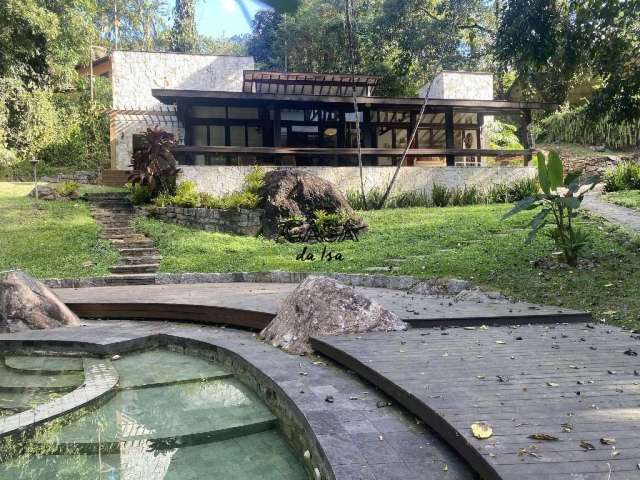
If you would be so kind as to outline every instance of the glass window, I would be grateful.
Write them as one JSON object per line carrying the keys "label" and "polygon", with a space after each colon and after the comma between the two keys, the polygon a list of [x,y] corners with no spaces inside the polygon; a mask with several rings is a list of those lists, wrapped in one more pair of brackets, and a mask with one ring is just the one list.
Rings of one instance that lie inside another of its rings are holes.
{"label": "glass window", "polygon": [[421,124],[444,124],[445,122],[445,114],[443,113],[425,113],[422,120]]}
{"label": "glass window", "polygon": [[247,146],[252,147],[263,147],[263,143],[262,128],[255,126],[247,127],[248,142]]}
{"label": "glass window", "polygon": [[430,129],[420,128],[417,133],[418,147],[421,148],[430,148],[431,146],[431,138]]}
{"label": "glass window", "polygon": [[208,146],[207,139],[207,126],[201,125],[193,126],[191,131],[192,137],[191,144],[198,146]]}
{"label": "glass window", "polygon": [[379,128],[377,131],[377,144],[378,148],[393,148],[393,141],[392,130],[390,129]]}
{"label": "glass window", "polygon": [[457,124],[477,124],[477,113],[454,113],[454,123]]}
{"label": "glass window", "polygon": [[221,146],[225,146],[225,127],[223,126],[213,125],[209,127],[210,140],[210,145]]}
{"label": "glass window", "polygon": [[258,108],[230,107],[228,107],[228,118],[233,119],[258,119]]}
{"label": "glass window", "polygon": [[445,130],[443,129],[433,129],[433,137],[432,148],[445,148],[446,144],[446,139]]}
{"label": "glass window", "polygon": [[410,123],[410,112],[385,111],[379,111],[379,122],[386,123]]}
{"label": "glass window", "polygon": [[407,130],[403,129],[397,129],[395,130],[396,136],[396,148],[402,148],[406,147],[408,141],[407,136]]}
{"label": "glass window", "polygon": [[230,126],[230,146],[246,146],[245,141],[245,126]]}
{"label": "glass window", "polygon": [[281,120],[290,121],[304,121],[305,119],[304,114],[304,110],[283,109],[281,112]]}
{"label": "glass window", "polygon": [[193,106],[191,112],[192,117],[197,118],[220,118],[225,119],[226,115],[225,107],[215,106]]}

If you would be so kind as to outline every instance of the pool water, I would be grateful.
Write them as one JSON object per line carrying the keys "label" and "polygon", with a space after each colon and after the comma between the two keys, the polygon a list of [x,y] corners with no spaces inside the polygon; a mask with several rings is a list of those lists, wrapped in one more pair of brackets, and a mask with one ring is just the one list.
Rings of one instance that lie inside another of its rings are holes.
{"label": "pool water", "polygon": [[48,479],[125,479],[129,480],[192,479],[249,480],[263,479],[300,480],[308,478],[300,458],[294,455],[278,426],[278,420],[254,393],[218,363],[162,349],[158,349],[124,356],[111,362],[121,377],[116,392],[110,398],[44,426],[29,443],[26,454],[14,456],[0,465],[0,479]]}

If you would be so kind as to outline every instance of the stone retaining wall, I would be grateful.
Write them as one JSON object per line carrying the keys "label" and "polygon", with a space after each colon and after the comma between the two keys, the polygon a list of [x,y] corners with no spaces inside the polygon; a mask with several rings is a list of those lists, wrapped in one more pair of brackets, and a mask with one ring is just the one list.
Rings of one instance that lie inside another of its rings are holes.
{"label": "stone retaining wall", "polygon": [[562,156],[565,173],[581,170],[584,178],[590,178],[603,179],[605,171],[609,168],[614,166],[621,162],[626,161],[640,163],[640,154],[621,156],[607,155],[596,157],[568,157]]}
{"label": "stone retaining wall", "polygon": [[197,208],[169,207],[155,207],[137,208],[137,213],[164,221],[203,230],[252,236],[256,236],[261,230],[264,210],[256,209],[223,210],[219,209]]}
{"label": "stone retaining wall", "polygon": [[61,174],[41,177],[39,180],[43,182],[53,183],[76,182],[82,184],[96,184],[98,175],[96,172],[86,171],[78,171],[68,174]]}

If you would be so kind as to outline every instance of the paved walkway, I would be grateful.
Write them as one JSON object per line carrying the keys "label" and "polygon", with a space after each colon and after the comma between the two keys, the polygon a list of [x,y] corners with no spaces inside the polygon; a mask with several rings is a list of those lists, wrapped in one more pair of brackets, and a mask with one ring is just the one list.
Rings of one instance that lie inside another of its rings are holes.
{"label": "paved walkway", "polygon": [[624,207],[602,200],[599,194],[595,193],[586,195],[582,204],[582,207],[589,211],[602,217],[609,221],[636,231],[640,231],[640,211]]}
{"label": "paved walkway", "polygon": [[[313,348],[349,368],[373,383],[441,434],[487,480],[536,480],[541,479],[622,480],[639,478],[640,446],[640,336],[607,326],[564,324],[556,326],[531,325],[518,328],[502,327],[483,329],[412,329],[405,332],[360,334],[311,339]],[[471,424],[486,421],[494,431],[491,438],[479,441],[471,433]]]}
{"label": "paved walkway", "polygon": [[[225,323],[260,329],[267,325],[278,311],[282,302],[298,285],[289,283],[208,283],[204,284],[180,284],[95,287],[75,289],[56,289],[57,296],[82,318],[146,318],[199,321],[205,323]],[[589,321],[591,317],[587,313],[556,307],[546,307],[527,303],[456,301],[451,297],[410,294],[404,291],[379,288],[355,287],[357,291],[376,301],[415,327],[429,326],[534,323]]]}

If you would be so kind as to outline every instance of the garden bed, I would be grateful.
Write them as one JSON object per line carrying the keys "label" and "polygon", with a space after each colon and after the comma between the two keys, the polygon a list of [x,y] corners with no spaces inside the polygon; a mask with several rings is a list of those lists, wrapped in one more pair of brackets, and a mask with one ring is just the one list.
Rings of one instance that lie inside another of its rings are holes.
{"label": "garden bed", "polygon": [[171,206],[159,207],[153,206],[137,207],[137,212],[145,216],[180,225],[203,230],[251,236],[255,236],[261,232],[264,209],[222,209],[200,208],[190,208]]}

